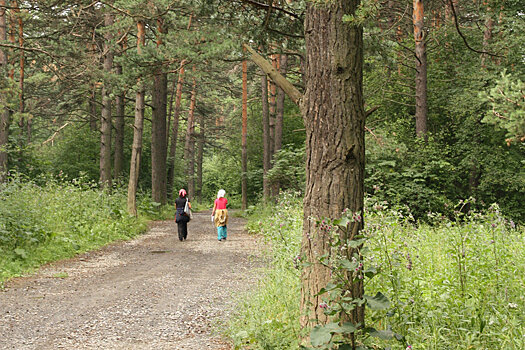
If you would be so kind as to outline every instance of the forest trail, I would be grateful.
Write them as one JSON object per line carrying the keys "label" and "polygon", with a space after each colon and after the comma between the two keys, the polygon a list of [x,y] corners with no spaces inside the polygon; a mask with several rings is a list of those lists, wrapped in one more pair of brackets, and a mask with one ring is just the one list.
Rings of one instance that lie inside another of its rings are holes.
{"label": "forest trail", "polygon": [[177,227],[174,221],[162,221],[153,223],[148,233],[131,241],[115,243],[100,250],[87,253],[75,258],[46,266],[33,276],[15,279],[9,282],[5,290],[0,290],[0,349],[231,349],[230,345],[222,339],[213,325],[225,321],[235,306],[232,293],[241,292],[253,285],[255,270],[263,261],[257,256],[257,240],[243,231],[244,220],[230,217],[228,228],[228,241],[218,243],[215,229],[210,220],[211,212],[195,213],[193,219],[188,225],[188,240],[180,243],[177,237]]}

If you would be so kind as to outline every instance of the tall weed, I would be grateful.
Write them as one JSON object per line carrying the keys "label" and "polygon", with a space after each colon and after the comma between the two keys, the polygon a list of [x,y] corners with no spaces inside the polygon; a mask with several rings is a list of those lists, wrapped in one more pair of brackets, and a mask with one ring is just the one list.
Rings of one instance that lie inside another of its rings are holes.
{"label": "tall weed", "polygon": [[514,223],[503,218],[495,205],[488,212],[463,214],[456,210],[457,218],[453,221],[438,216],[433,218],[433,223],[416,225],[398,211],[381,210],[369,213],[366,230],[371,239],[370,246],[375,253],[370,260],[381,272],[366,288],[384,290],[391,298],[393,307],[386,315],[369,313],[369,319],[381,322],[385,328],[390,327],[405,336],[414,349],[525,349],[525,298],[523,292],[525,285],[525,237],[523,229],[517,229]]}
{"label": "tall weed", "polygon": [[[495,204],[485,213],[471,211],[463,215],[468,203],[462,202],[452,210],[456,216],[453,221],[440,215],[429,214],[428,223],[416,223],[408,207],[388,208],[388,203],[368,201],[365,216],[365,233],[369,238],[366,244],[370,252],[364,266],[377,268],[378,274],[365,285],[366,294],[373,294],[377,291],[383,292],[391,300],[391,308],[385,311],[367,310],[367,323],[377,328],[404,335],[404,344],[392,340],[386,341],[376,338],[363,339],[370,349],[388,348],[399,349],[424,349],[525,349],[525,230],[503,217]],[[295,198],[287,204],[257,208],[249,219],[248,229],[253,232],[262,233],[271,247],[268,267],[257,291],[245,296],[241,307],[230,324],[228,335],[232,338],[237,349],[298,349],[299,327],[300,271],[294,268],[293,259],[298,254],[302,230],[301,200]]]}

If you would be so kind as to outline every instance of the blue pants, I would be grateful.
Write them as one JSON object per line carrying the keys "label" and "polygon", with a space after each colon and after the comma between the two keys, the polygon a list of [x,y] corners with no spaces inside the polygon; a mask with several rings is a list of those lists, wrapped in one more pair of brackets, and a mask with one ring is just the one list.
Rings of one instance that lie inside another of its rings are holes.
{"label": "blue pants", "polygon": [[227,238],[227,226],[218,226],[217,229],[218,236],[218,240],[225,239]]}

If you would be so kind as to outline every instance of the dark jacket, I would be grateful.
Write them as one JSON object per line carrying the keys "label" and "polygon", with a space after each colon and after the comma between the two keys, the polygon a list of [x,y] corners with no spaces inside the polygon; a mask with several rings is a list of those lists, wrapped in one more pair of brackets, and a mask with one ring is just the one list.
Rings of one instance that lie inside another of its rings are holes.
{"label": "dark jacket", "polygon": [[184,212],[185,205],[187,200],[188,200],[187,197],[180,197],[180,196],[175,200],[176,212],[176,221],[177,223],[182,222],[189,222],[190,220],[189,216],[185,213]]}

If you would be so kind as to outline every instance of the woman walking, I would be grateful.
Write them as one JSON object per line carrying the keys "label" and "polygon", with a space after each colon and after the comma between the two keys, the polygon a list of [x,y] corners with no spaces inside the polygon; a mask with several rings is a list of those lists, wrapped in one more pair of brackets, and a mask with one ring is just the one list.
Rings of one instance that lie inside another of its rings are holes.
{"label": "woman walking", "polygon": [[181,189],[179,192],[179,197],[175,200],[176,212],[176,222],[178,226],[178,237],[180,241],[187,240],[187,224],[190,220],[189,215],[185,213],[186,203],[191,210],[191,203],[190,203],[185,190]]}
{"label": "woman walking", "polygon": [[226,241],[227,237],[227,230],[228,212],[226,207],[228,202],[225,196],[225,190],[222,189],[218,191],[217,199],[214,201],[214,206],[212,212],[212,217],[217,228],[218,240],[219,242]]}

